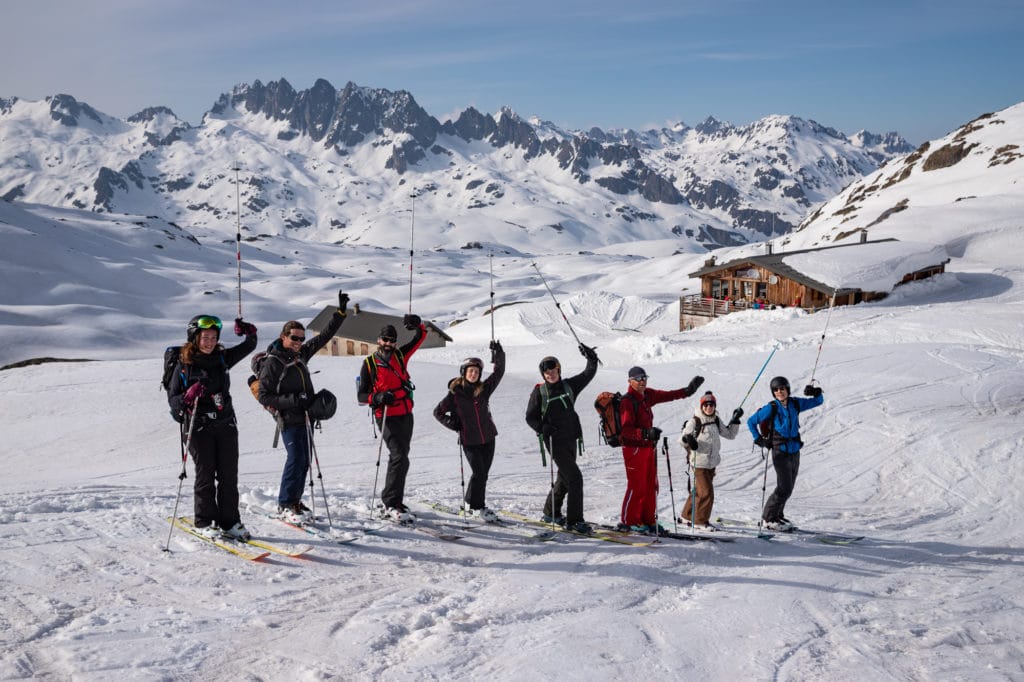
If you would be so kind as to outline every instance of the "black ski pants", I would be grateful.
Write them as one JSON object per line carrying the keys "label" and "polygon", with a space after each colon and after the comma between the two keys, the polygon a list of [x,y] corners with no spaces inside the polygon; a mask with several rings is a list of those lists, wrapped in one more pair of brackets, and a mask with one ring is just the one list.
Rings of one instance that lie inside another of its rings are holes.
{"label": "black ski pants", "polygon": [[464,453],[472,471],[465,494],[465,501],[471,509],[478,510],[486,506],[486,489],[489,473],[494,457],[496,441],[492,440],[483,444],[463,446]]}
{"label": "black ski pants", "polygon": [[214,522],[222,529],[228,530],[240,520],[238,506],[239,498],[237,485],[239,452],[237,427],[233,418],[222,422],[208,422],[194,431],[189,449],[195,468],[194,497],[194,518],[196,527],[204,527]]}
{"label": "black ski pants", "polygon": [[800,460],[800,453],[782,453],[772,450],[772,457],[773,466],[776,474],[776,487],[766,503],[762,515],[763,521],[781,521],[784,517],[784,507],[793,492],[798,473]]}
{"label": "black ski pants", "polygon": [[583,481],[582,474],[576,462],[577,456],[577,439],[568,440],[550,439],[550,455],[553,465],[557,465],[557,475],[544,505],[544,515],[556,517],[560,515],[563,501],[567,498],[565,520],[568,525],[583,521]]}
{"label": "black ski pants", "polygon": [[387,471],[385,482],[381,495],[382,502],[386,508],[399,508],[403,505],[406,480],[409,467],[409,455],[414,423],[414,418],[412,413],[395,416],[388,415],[383,423],[378,419],[378,425],[381,429],[381,436],[388,449],[389,455]]}

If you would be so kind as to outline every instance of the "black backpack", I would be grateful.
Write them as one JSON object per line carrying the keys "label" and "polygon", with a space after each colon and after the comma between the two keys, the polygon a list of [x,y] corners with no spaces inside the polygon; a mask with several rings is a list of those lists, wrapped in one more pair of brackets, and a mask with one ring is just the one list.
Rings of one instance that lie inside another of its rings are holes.
{"label": "black backpack", "polygon": [[180,357],[181,346],[170,346],[165,349],[164,356],[164,363],[163,374],[160,386],[165,392],[169,389],[169,384]]}

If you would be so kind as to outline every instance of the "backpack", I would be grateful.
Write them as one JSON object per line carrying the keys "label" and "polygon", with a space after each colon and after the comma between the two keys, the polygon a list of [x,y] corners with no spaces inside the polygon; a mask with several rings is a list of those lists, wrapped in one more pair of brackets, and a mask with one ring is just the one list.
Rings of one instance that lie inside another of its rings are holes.
{"label": "backpack", "polygon": [[[704,423],[702,419],[693,418],[694,425],[693,438],[698,438],[704,426]],[[721,432],[721,422],[717,414],[713,423],[718,427],[720,434]],[[685,430],[686,424],[684,421],[683,427]],[[767,423],[771,423],[769,419]]]}
{"label": "backpack", "polygon": [[254,398],[259,401],[259,376],[267,358],[267,351],[262,351],[254,355],[250,363],[250,367],[253,374],[248,377],[246,381]]}
{"label": "backpack", "polygon": [[[769,416],[758,423],[758,431],[760,435],[766,438],[771,442],[774,436],[775,431],[774,426],[774,421],[778,413],[778,403],[774,399],[771,403],[771,410]],[[794,401],[792,403],[798,414],[800,407],[798,402]]]}
{"label": "backpack", "polygon": [[569,401],[570,406],[574,406],[575,400],[575,396],[571,386],[567,383],[563,383],[566,392],[552,398],[548,389],[547,381],[536,385],[538,386],[541,399],[541,415],[542,421],[546,413],[550,403],[556,401],[563,401],[566,397]]}
{"label": "backpack", "polygon": [[[398,360],[401,373],[396,373],[401,381],[409,399],[412,400],[415,387],[411,379],[402,379],[402,374],[408,375],[404,355],[399,349],[395,349],[394,353]],[[370,387],[366,395],[372,395],[373,388],[376,384],[378,366],[376,361],[375,354],[367,355],[364,361],[366,365],[370,378]],[[356,376],[356,381],[357,397],[361,391],[360,377]],[[389,365],[382,365],[388,370],[394,372]],[[361,405],[369,405],[369,402],[360,402]]]}
{"label": "backpack", "polygon": [[169,389],[169,384],[180,357],[181,346],[170,346],[165,349],[164,356],[164,363],[162,379],[160,385],[165,392]]}
{"label": "backpack", "polygon": [[[621,437],[621,402],[625,397],[621,393],[601,392],[593,404],[599,416],[599,437],[603,442],[612,447],[618,447],[622,446]],[[634,405],[634,411],[637,407],[636,401],[630,398]]]}

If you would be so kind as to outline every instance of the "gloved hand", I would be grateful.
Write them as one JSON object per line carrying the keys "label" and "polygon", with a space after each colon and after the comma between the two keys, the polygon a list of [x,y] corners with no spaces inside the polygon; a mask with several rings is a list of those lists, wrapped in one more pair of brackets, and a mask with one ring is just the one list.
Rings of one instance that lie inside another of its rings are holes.
{"label": "gloved hand", "polygon": [[237,336],[255,336],[257,332],[256,326],[243,320],[241,316],[235,319],[234,327],[234,331]]}
{"label": "gloved hand", "polygon": [[645,440],[657,443],[660,440],[662,431],[660,428],[654,427],[649,428],[641,430],[641,437]]}
{"label": "gloved hand", "polygon": [[372,404],[374,407],[389,406],[394,404],[395,400],[395,394],[389,390],[388,391],[378,392],[373,395]]}
{"label": "gloved hand", "polygon": [[543,424],[541,431],[544,436],[551,436],[555,434],[558,430],[557,426],[550,424]]}
{"label": "gloved hand", "polygon": [[338,312],[344,316],[347,312],[347,305],[349,301],[349,295],[345,293],[341,290],[339,290],[338,295],[339,306],[338,307]]}
{"label": "gloved hand", "polygon": [[490,342],[491,360],[492,364],[496,362],[498,358],[504,356],[504,351],[499,341],[495,340]]}
{"label": "gloved hand", "polygon": [[413,314],[406,314],[403,318],[403,325],[405,329],[411,331],[417,329],[421,324],[421,320],[420,316]]}
{"label": "gloved hand", "polygon": [[692,451],[696,451],[698,448],[698,443],[695,437],[691,434],[687,434],[681,437],[684,445]]}
{"label": "gloved hand", "polygon": [[698,375],[694,377],[686,387],[687,394],[691,396],[695,394],[698,389],[704,382],[704,378]]}
{"label": "gloved hand", "polygon": [[754,444],[762,448],[767,449],[771,449],[771,444],[767,438],[763,436],[760,436],[754,440]]}
{"label": "gloved hand", "polygon": [[808,383],[804,390],[804,395],[809,397],[816,398],[822,395],[823,391],[821,387],[816,387]]}
{"label": "gloved hand", "polygon": [[197,382],[188,388],[185,393],[183,399],[183,404],[190,409],[196,402],[200,398],[204,397],[207,393],[205,386],[201,383]]}
{"label": "gloved hand", "polygon": [[587,346],[581,343],[579,346],[579,349],[582,355],[586,358],[588,362],[594,362],[598,361],[598,356],[596,352],[596,348]]}
{"label": "gloved hand", "polygon": [[461,431],[461,424],[460,420],[456,417],[452,415],[445,415],[443,421],[443,425],[448,428],[454,431]]}
{"label": "gloved hand", "polygon": [[729,423],[730,425],[735,424],[739,424],[742,416],[745,412],[741,408],[737,408],[733,411],[731,419]]}

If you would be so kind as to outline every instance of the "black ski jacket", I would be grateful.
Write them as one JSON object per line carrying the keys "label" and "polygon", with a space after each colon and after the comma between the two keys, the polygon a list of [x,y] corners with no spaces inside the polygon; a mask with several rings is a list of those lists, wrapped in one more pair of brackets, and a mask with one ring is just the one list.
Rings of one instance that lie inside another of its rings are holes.
{"label": "black ski jacket", "polygon": [[319,334],[311,339],[306,340],[297,353],[284,348],[279,337],[270,345],[259,376],[259,401],[262,405],[276,409],[279,413],[285,427],[305,424],[305,412],[313,400],[315,392],[307,364],[310,358],[332,338],[343,323],[345,316],[336,312],[332,317],[326,328]]}
{"label": "black ski jacket", "polygon": [[235,416],[230,391],[230,375],[228,370],[242,360],[254,350],[257,344],[257,336],[253,334],[234,347],[226,348],[219,344],[211,354],[194,353],[192,364],[182,364],[179,360],[168,386],[168,401],[172,415],[176,420],[183,422],[185,418],[185,410],[182,402],[187,388],[200,381],[206,388],[206,395],[197,401],[196,410],[198,418],[195,428],[199,429],[208,424],[225,423],[232,423]]}
{"label": "black ski jacket", "polygon": [[501,381],[505,370],[505,354],[502,350],[496,353],[493,372],[484,381],[470,384],[462,377],[453,378],[449,383],[448,392],[435,408],[433,412],[435,418],[442,424],[451,430],[460,432],[461,444],[471,446],[483,444],[494,440],[498,433],[489,409],[489,398]]}
{"label": "black ski jacket", "polygon": [[[580,393],[596,375],[598,361],[596,355],[587,360],[586,368],[578,375],[549,384],[543,381],[535,386],[530,396],[525,417],[528,424],[535,432],[541,433],[544,425],[549,424],[555,427],[554,439],[562,442],[582,438],[582,429],[579,418],[574,408],[574,403]],[[544,410],[542,388],[546,385],[547,406]],[[570,400],[566,390],[567,384],[573,394]]]}

